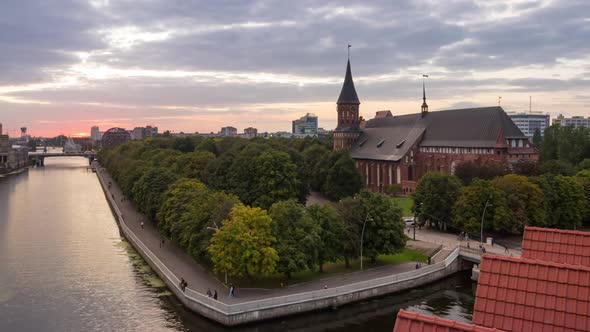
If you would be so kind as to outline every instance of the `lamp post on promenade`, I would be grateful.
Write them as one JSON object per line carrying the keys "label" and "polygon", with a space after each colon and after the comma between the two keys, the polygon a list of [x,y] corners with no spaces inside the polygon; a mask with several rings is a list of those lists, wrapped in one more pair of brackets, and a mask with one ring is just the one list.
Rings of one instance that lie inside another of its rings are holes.
{"label": "lamp post on promenade", "polygon": [[417,210],[421,207],[423,203],[419,203],[414,210],[413,228],[413,240],[416,240],[416,225],[417,223],[416,218],[416,214]]}
{"label": "lamp post on promenade", "polygon": [[363,244],[364,234],[365,228],[367,221],[373,221],[372,217],[371,219],[369,213],[367,213],[366,217],[363,224],[361,236],[360,247],[360,270],[364,269],[363,268]]}
{"label": "lamp post on promenade", "polygon": [[485,204],[484,209],[482,214],[481,223],[481,230],[480,239],[480,243],[483,247],[483,235],[484,219],[486,210],[488,206],[493,206],[493,205],[489,203],[489,199],[488,199]]}

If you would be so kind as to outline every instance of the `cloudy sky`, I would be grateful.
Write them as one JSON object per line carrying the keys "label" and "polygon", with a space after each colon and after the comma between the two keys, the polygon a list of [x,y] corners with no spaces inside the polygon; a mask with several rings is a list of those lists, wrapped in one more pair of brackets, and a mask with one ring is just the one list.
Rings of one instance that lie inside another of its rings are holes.
{"label": "cloudy sky", "polygon": [[531,95],[533,111],[590,116],[590,4],[588,0],[537,1],[457,0],[312,1],[180,0],[3,0],[0,12],[0,120],[10,135],[17,135],[19,126],[27,126],[31,134],[45,136],[88,133],[91,125],[99,125],[103,130],[113,126],[132,127],[150,124],[177,132],[217,132],[222,125],[233,125],[240,130],[251,125],[263,131],[290,130],[290,121],[310,111],[319,115],[320,126],[330,130],[335,127],[337,99],[345,72],[347,44],[351,44],[351,61],[363,116],[370,119],[376,111],[388,109],[397,114],[417,112],[421,104],[421,74],[428,74],[427,91],[431,111],[457,107],[497,105],[500,95],[505,109],[511,111],[528,110]]}

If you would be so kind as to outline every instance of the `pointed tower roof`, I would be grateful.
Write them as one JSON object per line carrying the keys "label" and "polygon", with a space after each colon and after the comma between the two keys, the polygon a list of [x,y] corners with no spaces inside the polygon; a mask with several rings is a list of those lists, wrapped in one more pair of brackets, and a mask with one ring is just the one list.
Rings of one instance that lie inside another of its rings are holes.
{"label": "pointed tower roof", "polygon": [[423,81],[423,101],[422,108],[428,108],[428,106],[426,102],[425,87],[425,85]]}
{"label": "pointed tower roof", "polygon": [[350,62],[348,59],[346,74],[345,78],[340,95],[338,99],[337,104],[360,104],[360,102],[356,92],[351,71]]}

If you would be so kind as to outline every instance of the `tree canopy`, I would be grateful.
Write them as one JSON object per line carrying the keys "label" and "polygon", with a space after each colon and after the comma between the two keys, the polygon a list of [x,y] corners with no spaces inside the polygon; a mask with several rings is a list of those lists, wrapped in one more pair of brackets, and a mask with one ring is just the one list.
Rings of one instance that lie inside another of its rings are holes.
{"label": "tree canopy", "polygon": [[418,181],[414,197],[416,214],[417,218],[420,223],[424,223],[429,220],[430,224],[437,228],[445,228],[446,224],[450,222],[454,205],[462,185],[457,177],[450,175],[444,175],[437,173],[427,173]]}
{"label": "tree canopy", "polygon": [[275,271],[279,258],[276,250],[273,246],[276,240],[272,233],[272,220],[265,210],[239,205],[235,205],[229,215],[229,219],[213,236],[208,250],[216,273],[226,273],[231,276],[269,275]]}

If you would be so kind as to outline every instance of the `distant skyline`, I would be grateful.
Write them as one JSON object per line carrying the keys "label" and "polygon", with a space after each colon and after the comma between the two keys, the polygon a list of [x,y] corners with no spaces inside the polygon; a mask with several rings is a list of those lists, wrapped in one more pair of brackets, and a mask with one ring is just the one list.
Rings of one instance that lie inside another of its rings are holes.
{"label": "distant skyline", "polygon": [[447,1],[408,0],[392,1],[295,1],[261,0],[178,1],[152,0],[147,2],[104,0],[75,1],[3,0],[0,23],[0,121],[11,136],[19,136],[21,126],[27,126],[31,135],[44,136],[89,134],[90,126],[97,125],[103,130],[116,126],[128,128],[149,125],[176,132],[217,132],[221,127],[230,125],[241,129],[252,126],[262,131],[291,131],[291,121],[307,113],[316,113],[321,128],[332,129],[336,126],[336,104],[346,68],[347,45],[351,44],[350,56],[362,117],[372,118],[377,110],[390,110],[395,114],[419,112],[421,103],[422,74],[429,74],[425,85],[430,111],[463,107],[497,105],[499,95],[506,111],[528,111],[530,95],[533,110],[557,114],[590,116],[590,2],[586,0],[548,1],[451,0]]}

